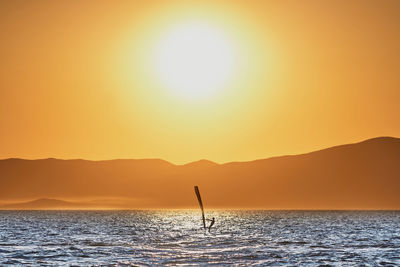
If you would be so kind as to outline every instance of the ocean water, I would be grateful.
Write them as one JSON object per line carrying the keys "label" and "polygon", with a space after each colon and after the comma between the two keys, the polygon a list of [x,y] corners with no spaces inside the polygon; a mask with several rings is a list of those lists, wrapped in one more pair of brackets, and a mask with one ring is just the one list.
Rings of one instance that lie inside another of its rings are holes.
{"label": "ocean water", "polygon": [[201,215],[199,211],[0,211],[0,265],[40,265],[44,266],[71,265],[83,266],[90,265],[146,266],[163,265],[222,265],[233,264],[246,266],[250,265],[323,266],[363,266],[400,266],[400,212],[392,211],[242,211],[208,211],[207,216],[216,218],[216,222],[210,234],[201,228]]}

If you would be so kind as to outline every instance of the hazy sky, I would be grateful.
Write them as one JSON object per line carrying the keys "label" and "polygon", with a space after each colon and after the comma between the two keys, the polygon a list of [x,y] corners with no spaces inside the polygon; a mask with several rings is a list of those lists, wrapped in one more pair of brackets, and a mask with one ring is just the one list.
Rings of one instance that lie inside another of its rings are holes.
{"label": "hazy sky", "polygon": [[[0,157],[109,159],[116,158],[162,158],[178,164],[205,158],[218,162],[243,161],[285,154],[295,154],[339,144],[354,142],[377,136],[400,136],[400,1],[135,1],[4,1],[0,2]],[[202,66],[195,65],[196,73],[189,72],[194,68],[184,60],[192,58]],[[206,96],[197,97],[195,90],[211,90]],[[199,31],[191,32],[193,21],[199,25]],[[168,56],[156,56],[164,49]],[[222,75],[212,76],[216,71],[221,71]]]}

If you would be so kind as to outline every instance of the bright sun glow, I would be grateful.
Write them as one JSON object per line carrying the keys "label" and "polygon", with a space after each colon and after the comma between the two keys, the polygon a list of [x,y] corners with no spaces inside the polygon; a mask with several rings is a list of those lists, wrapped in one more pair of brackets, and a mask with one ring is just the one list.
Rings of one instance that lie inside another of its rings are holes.
{"label": "bright sun glow", "polygon": [[196,100],[208,98],[216,94],[221,90],[232,80],[236,66],[236,55],[233,43],[221,30],[205,23],[197,22],[191,22],[182,24],[172,28],[164,34],[159,42],[154,55],[154,68],[160,80],[161,84],[180,96],[189,99]]}

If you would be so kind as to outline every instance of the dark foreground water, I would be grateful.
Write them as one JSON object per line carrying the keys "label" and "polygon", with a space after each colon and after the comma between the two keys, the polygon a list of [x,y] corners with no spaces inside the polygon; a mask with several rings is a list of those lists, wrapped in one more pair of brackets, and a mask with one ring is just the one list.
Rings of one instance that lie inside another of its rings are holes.
{"label": "dark foreground water", "polygon": [[209,233],[200,228],[201,224],[199,211],[0,211],[0,265],[136,265],[225,265],[233,263],[239,265],[332,265],[336,266],[367,265],[375,266],[384,265],[400,265],[400,212],[357,212],[329,211],[323,212],[301,211],[219,211],[209,212],[207,216],[216,218],[215,227]]}

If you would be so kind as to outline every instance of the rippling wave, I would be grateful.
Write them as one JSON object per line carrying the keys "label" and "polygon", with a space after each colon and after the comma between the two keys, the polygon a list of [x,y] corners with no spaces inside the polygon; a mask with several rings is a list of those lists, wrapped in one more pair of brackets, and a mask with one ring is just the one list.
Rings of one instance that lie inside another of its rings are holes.
{"label": "rippling wave", "polygon": [[357,211],[213,211],[207,213],[208,217],[216,217],[216,222],[210,233],[202,229],[201,214],[197,211],[0,211],[0,265],[8,265],[121,265],[149,266],[155,265],[224,265],[233,263],[239,265],[322,265],[400,265],[400,212]]}

